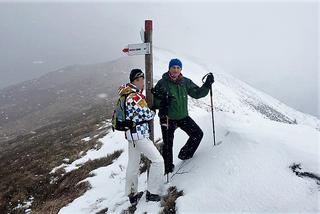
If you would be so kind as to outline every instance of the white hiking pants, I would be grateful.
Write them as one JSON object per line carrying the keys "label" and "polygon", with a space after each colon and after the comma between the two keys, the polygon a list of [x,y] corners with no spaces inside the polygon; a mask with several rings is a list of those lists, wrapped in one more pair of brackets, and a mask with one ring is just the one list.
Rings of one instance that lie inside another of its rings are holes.
{"label": "white hiking pants", "polygon": [[161,189],[164,183],[164,163],[163,158],[160,153],[149,138],[145,138],[143,139],[134,141],[134,145],[132,141],[128,141],[128,164],[126,174],[126,186],[125,190],[127,195],[131,193],[137,193],[138,189],[138,179],[140,172],[139,173],[140,162],[140,158],[141,152],[152,162],[150,168],[147,189],[150,193],[155,194],[161,194]]}

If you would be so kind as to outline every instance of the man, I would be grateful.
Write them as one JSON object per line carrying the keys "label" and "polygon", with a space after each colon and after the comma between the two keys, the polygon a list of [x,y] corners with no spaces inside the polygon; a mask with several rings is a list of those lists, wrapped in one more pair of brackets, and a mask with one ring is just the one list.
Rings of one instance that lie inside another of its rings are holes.
{"label": "man", "polygon": [[133,69],[130,74],[130,83],[124,85],[119,88],[119,96],[125,95],[127,96],[125,106],[126,104],[126,119],[134,124],[130,129],[125,132],[125,136],[128,141],[128,164],[126,174],[126,192],[132,205],[136,205],[144,192],[138,192],[138,182],[140,159],[140,154],[143,153],[151,162],[149,174],[147,192],[146,197],[147,201],[160,201],[160,195],[161,187],[163,183],[162,179],[163,179],[164,166],[163,159],[160,153],[149,138],[149,127],[148,122],[154,118],[154,112],[150,110],[146,102],[145,97],[142,93],[144,86],[144,73],[139,69]]}
{"label": "man", "polygon": [[214,81],[213,75],[209,74],[204,84],[200,87],[199,87],[189,79],[185,77],[181,74],[182,68],[182,62],[178,59],[172,59],[169,63],[169,71],[163,74],[162,79],[158,81],[153,91],[154,97],[154,109],[159,109],[159,115],[163,140],[164,144],[162,154],[165,165],[165,174],[172,172],[174,168],[172,151],[173,147],[174,131],[179,127],[188,134],[189,138],[186,143],[181,149],[179,153],[178,158],[182,160],[186,160],[192,158],[202,139],[203,133],[199,126],[198,126],[188,114],[188,95],[197,99],[204,97],[207,95],[211,86]]}

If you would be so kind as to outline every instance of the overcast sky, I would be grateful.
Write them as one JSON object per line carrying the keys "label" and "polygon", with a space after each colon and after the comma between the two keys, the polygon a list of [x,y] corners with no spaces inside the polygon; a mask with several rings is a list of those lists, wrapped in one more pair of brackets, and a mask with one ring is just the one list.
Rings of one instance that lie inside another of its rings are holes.
{"label": "overcast sky", "polygon": [[319,3],[315,1],[300,2],[280,1],[273,1],[268,3],[261,1],[257,3],[248,1],[208,2],[171,2],[157,3],[138,2],[70,3],[63,2],[57,3],[8,3],[0,2],[0,88],[25,80],[34,78],[58,68],[73,64],[104,62],[124,56],[120,50],[128,43],[141,43],[139,32],[143,26],[145,19],[154,19],[154,44],[159,47],[169,49],[199,58],[209,63],[218,65],[227,72],[295,108],[319,117],[319,73],[318,36],[319,24],[318,20]]}

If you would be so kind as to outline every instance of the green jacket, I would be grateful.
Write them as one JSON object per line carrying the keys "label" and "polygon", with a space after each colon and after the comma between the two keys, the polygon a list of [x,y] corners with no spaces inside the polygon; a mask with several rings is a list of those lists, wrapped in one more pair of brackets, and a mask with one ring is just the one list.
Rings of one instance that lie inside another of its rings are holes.
{"label": "green jacket", "polygon": [[159,110],[159,116],[160,118],[166,115],[173,120],[179,120],[184,118],[188,116],[188,95],[193,98],[198,99],[206,96],[209,92],[209,88],[202,85],[202,87],[199,87],[189,79],[181,75],[175,82],[169,77],[168,72],[163,74],[162,79],[158,81],[153,91],[154,97],[154,108]]}

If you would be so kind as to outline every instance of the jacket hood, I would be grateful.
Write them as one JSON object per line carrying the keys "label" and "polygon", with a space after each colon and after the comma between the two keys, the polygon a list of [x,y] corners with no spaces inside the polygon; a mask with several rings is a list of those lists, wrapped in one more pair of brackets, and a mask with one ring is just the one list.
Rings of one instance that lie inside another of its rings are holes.
{"label": "jacket hood", "polygon": [[118,94],[121,96],[123,95],[127,95],[131,93],[137,93],[141,91],[134,85],[130,83],[126,83],[128,84],[121,85],[118,90]]}

